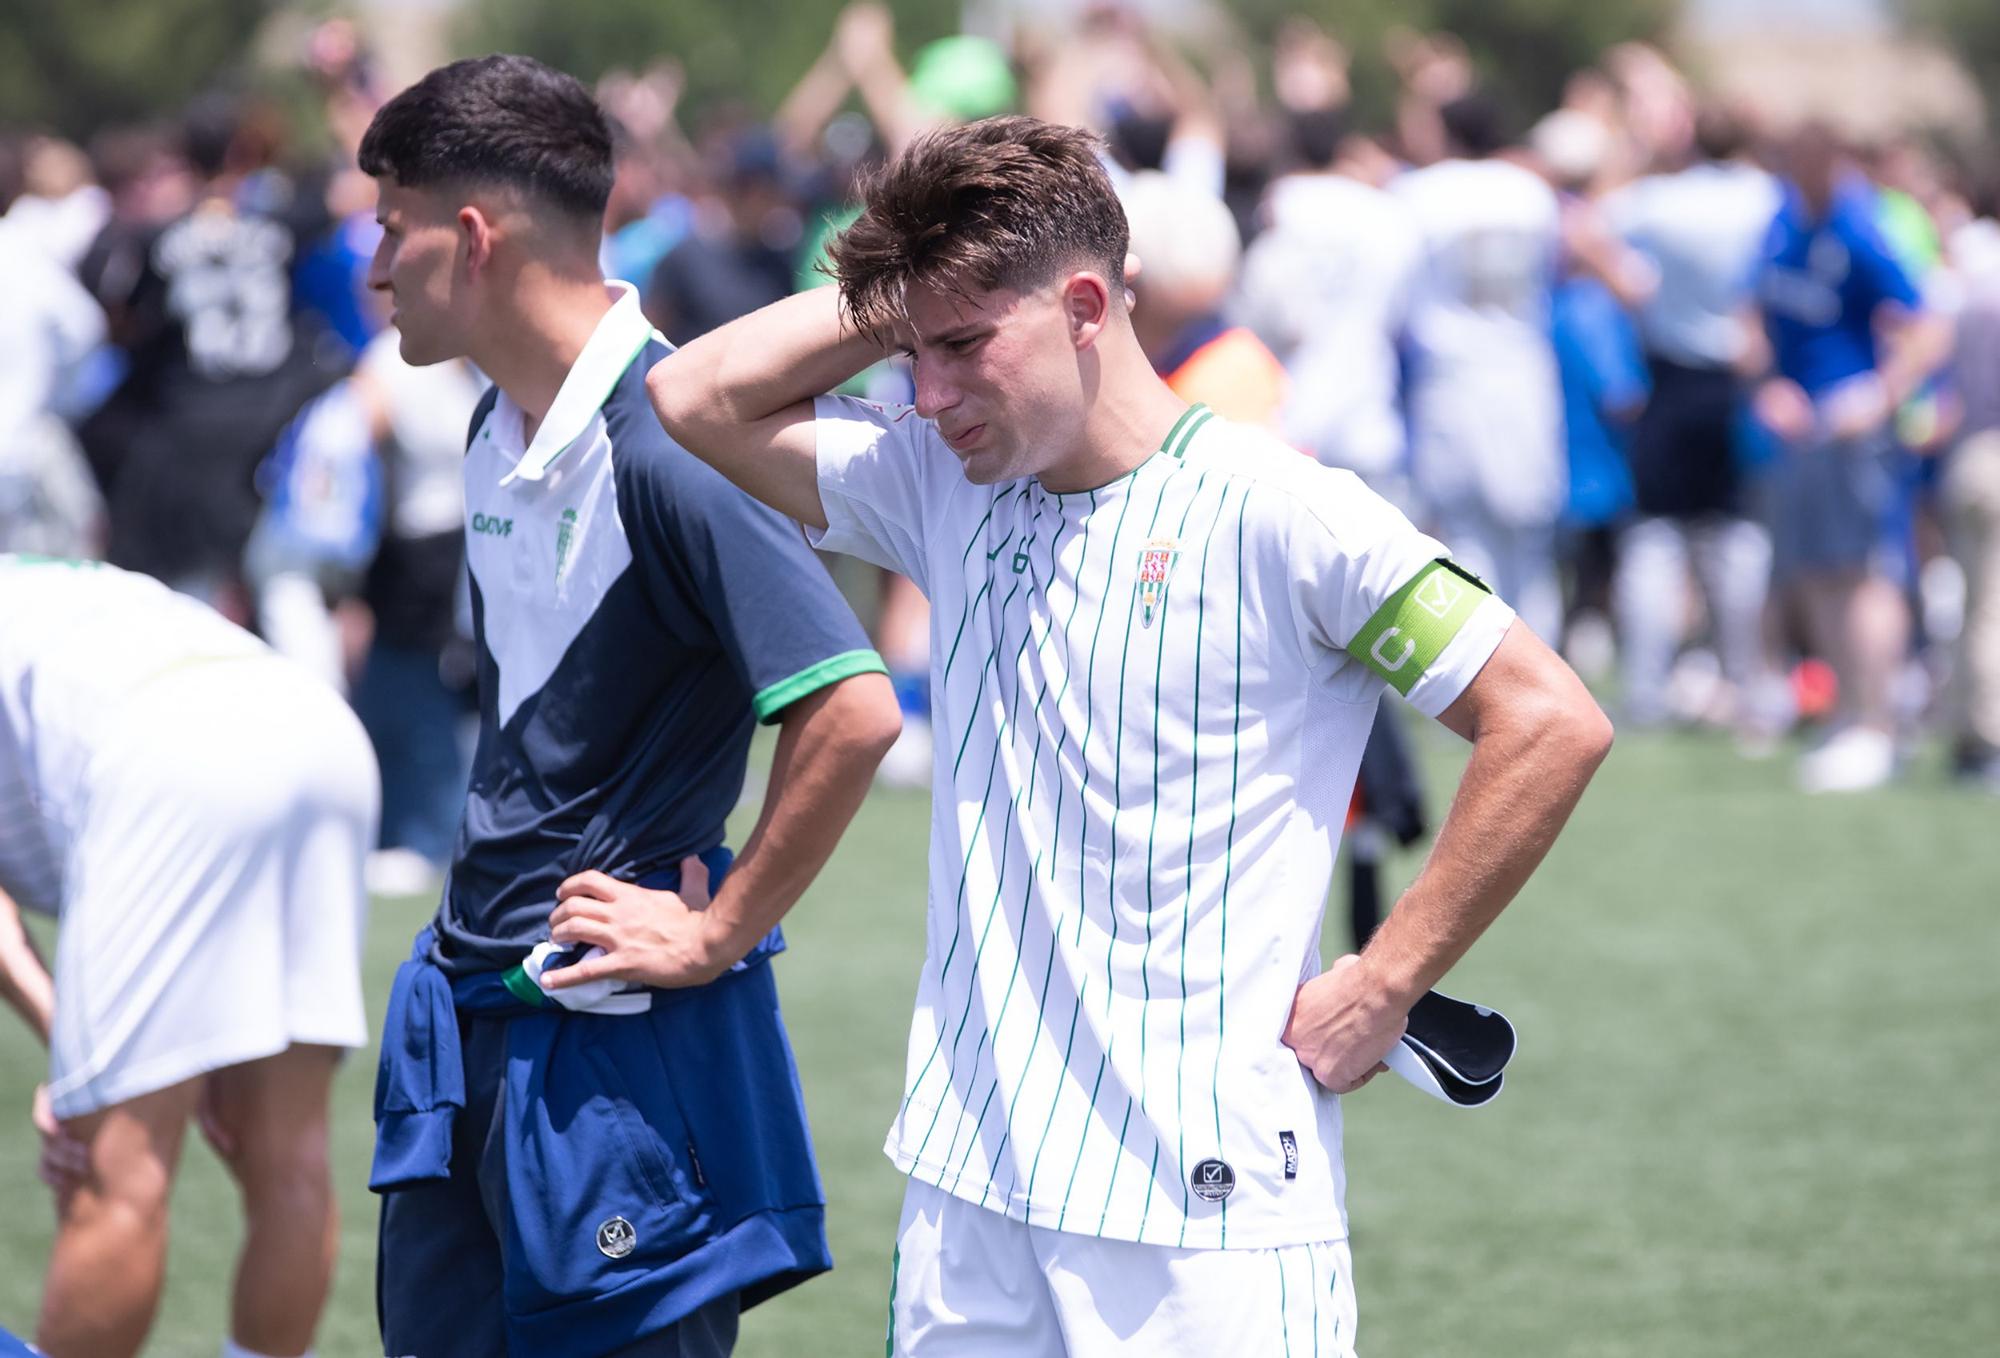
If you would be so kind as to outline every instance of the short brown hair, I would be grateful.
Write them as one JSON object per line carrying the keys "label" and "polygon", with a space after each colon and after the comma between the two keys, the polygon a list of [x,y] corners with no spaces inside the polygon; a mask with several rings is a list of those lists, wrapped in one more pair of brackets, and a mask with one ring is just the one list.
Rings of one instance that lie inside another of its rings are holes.
{"label": "short brown hair", "polygon": [[1127,220],[1099,156],[1100,142],[1088,131],[1023,116],[1002,116],[922,135],[863,187],[863,213],[831,246],[832,261],[850,323],[865,332],[881,333],[903,316],[909,286],[929,286],[962,296],[999,287],[1033,287],[1075,266],[1100,269],[1119,297],[1128,242]]}

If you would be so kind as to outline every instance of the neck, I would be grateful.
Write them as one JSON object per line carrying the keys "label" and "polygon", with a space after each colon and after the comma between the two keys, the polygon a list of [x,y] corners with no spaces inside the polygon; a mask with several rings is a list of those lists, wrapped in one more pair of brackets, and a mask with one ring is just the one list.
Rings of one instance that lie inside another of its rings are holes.
{"label": "neck", "polygon": [[502,293],[508,300],[503,314],[489,318],[482,341],[467,355],[523,413],[524,437],[530,441],[595,329],[614,302],[602,279],[581,274],[559,275],[531,265]]}
{"label": "neck", "polygon": [[1188,405],[1157,376],[1130,331],[1108,336],[1102,345],[1097,389],[1074,447],[1062,460],[1039,474],[1042,485],[1052,493],[1067,494],[1101,487],[1128,474],[1150,458]]}
{"label": "neck", "polygon": [[1190,317],[1177,310],[1171,309],[1157,299],[1148,298],[1132,314],[1133,332],[1150,365],[1157,371],[1161,362],[1186,328]]}

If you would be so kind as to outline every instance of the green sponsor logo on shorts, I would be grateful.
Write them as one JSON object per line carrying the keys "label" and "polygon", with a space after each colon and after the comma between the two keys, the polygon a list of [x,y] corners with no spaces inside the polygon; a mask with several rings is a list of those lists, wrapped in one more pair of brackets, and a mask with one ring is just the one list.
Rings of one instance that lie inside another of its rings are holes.
{"label": "green sponsor logo on shorts", "polygon": [[477,534],[504,538],[510,536],[513,525],[513,519],[481,513],[474,513],[471,519],[472,531]]}
{"label": "green sponsor logo on shorts", "polygon": [[1347,646],[1348,652],[1405,697],[1488,595],[1486,588],[1474,577],[1441,560],[1429,563],[1384,604]]}

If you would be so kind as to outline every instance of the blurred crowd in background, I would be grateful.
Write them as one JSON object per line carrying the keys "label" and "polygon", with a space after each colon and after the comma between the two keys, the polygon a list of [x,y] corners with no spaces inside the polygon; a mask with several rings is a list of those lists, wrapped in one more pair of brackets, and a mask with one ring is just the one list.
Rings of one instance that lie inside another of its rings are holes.
{"label": "blurred crowd in background", "polygon": [[[958,34],[901,56],[890,11],[864,2],[839,13],[823,51],[768,118],[736,105],[682,108],[683,71],[667,53],[599,81],[619,157],[602,252],[606,275],[636,284],[656,326],[678,343],[796,290],[828,285],[824,253],[869,169],[933,125],[1016,110],[1098,129],[1133,226],[1135,325],[1157,368],[1179,392],[1356,474],[1445,541],[1606,694],[1623,727],[1716,727],[1754,758],[1803,732],[1797,778],[1810,791],[1867,789],[1900,776],[1921,738],[1942,734],[1953,779],[2000,793],[2000,163],[1911,133],[1855,145],[1819,121],[1771,122],[1754,104],[1709,100],[1656,48],[1627,43],[1572,76],[1556,109],[1509,108],[1451,33],[1392,32],[1385,57],[1400,82],[1392,114],[1372,124],[1354,115],[1342,36],[1298,19],[1281,28],[1266,67],[1244,50],[1185,51],[1123,10],[1102,7],[1003,46]],[[386,786],[378,888],[412,889],[447,859],[462,800],[470,674],[458,462],[482,377],[463,364],[410,368],[366,275],[376,240],[374,190],[352,157],[373,110],[389,94],[356,27],[335,19],[314,29],[304,59],[334,149],[308,157],[276,103],[223,90],[197,99],[177,120],[107,129],[81,147],[26,127],[0,134],[0,550],[106,557],[205,599],[346,690],[377,742]],[[907,581],[860,581],[910,727],[884,777],[927,784],[925,607]],[[877,400],[908,400],[908,374],[891,360],[856,383]]]}

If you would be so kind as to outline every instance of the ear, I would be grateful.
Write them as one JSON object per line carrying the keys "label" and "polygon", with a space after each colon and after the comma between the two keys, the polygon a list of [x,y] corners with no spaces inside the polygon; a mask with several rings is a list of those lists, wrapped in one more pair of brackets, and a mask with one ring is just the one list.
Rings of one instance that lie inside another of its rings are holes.
{"label": "ear", "polygon": [[1062,300],[1075,348],[1082,349],[1091,347],[1110,321],[1112,301],[1107,282],[1098,273],[1083,271],[1070,276],[1063,284]]}
{"label": "ear", "polygon": [[469,276],[476,280],[491,264],[497,233],[493,220],[479,206],[468,204],[459,209],[455,218]]}

